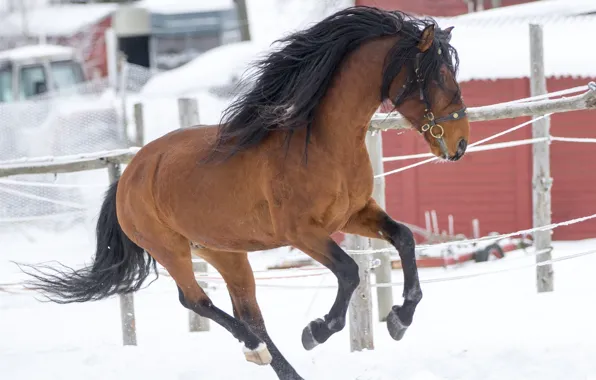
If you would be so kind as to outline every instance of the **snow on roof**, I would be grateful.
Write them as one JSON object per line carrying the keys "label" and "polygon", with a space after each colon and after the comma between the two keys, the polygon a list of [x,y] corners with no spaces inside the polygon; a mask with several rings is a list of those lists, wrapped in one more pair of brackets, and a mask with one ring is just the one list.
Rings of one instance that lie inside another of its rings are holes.
{"label": "snow on roof", "polygon": [[213,87],[229,85],[234,79],[240,79],[251,62],[258,58],[260,54],[266,50],[266,46],[252,41],[246,41],[227,44],[211,49],[180,67],[157,74],[150,79],[141,90],[144,95],[165,96],[180,96]]}
{"label": "snow on roof", "polygon": [[29,45],[15,48],[10,50],[0,51],[0,60],[5,59],[13,61],[25,60],[31,58],[41,58],[49,56],[72,56],[75,52],[73,48],[57,45],[42,44],[38,45]]}
{"label": "snow on roof", "polygon": [[[467,81],[477,79],[490,79],[530,77],[530,55],[529,22],[521,20],[484,20],[480,22],[470,22],[455,18],[436,19],[441,27],[455,26],[451,43],[457,49],[460,60],[459,81]],[[592,78],[596,77],[596,50],[590,47],[591,33],[596,22],[596,16],[579,16],[553,19],[543,22],[545,74],[552,77],[570,76]]]}
{"label": "snow on roof", "polygon": [[235,8],[233,0],[141,0],[134,4],[135,6],[143,8],[152,13],[168,14],[189,13],[197,13],[233,9]]}
{"label": "snow on roof", "polygon": [[254,40],[270,42],[282,36],[294,31],[304,29],[341,9],[354,5],[354,0],[247,0],[247,10],[251,35]]}
{"label": "snow on roof", "polygon": [[570,16],[583,15],[592,13],[596,13],[596,0],[542,0],[522,4],[496,8],[486,10],[479,12],[469,13],[456,17],[463,20],[484,20],[492,18],[505,18],[509,19],[516,18],[530,18],[546,16]]}
{"label": "snow on roof", "polygon": [[104,3],[95,3],[91,4],[69,4],[46,6],[27,10],[27,18],[26,27],[23,27],[23,16],[21,12],[14,12],[10,14],[2,20],[0,22],[6,22],[17,27],[9,31],[4,35],[15,34],[21,34],[25,29],[29,35],[42,36],[69,36],[76,33],[85,27],[93,24],[107,17],[118,8],[118,4]]}

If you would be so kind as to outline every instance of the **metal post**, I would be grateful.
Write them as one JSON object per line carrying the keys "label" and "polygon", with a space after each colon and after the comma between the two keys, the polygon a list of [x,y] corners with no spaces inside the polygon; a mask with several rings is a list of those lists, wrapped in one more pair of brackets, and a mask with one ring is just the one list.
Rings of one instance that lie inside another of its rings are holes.
{"label": "metal post", "polygon": [[[374,350],[374,339],[372,319],[372,297],[370,283],[370,275],[372,259],[373,255],[365,253],[356,253],[349,255],[355,260],[358,265],[360,282],[351,299],[348,313],[350,337],[350,351],[361,351],[365,349]],[[355,235],[346,235],[346,239],[350,250],[357,250],[370,249],[369,239]]]}
{"label": "metal post", "polygon": [[[199,123],[199,118],[198,103],[196,99],[186,98],[181,98],[178,100],[180,128],[185,128],[198,125]],[[209,331],[210,327],[209,320],[206,318],[200,316],[191,310],[189,310],[189,331],[193,332],[198,331]],[[207,272],[207,262],[193,262],[193,271],[196,272],[203,273]],[[205,292],[207,287],[207,284],[203,282],[197,282]]]}
{"label": "metal post", "polygon": [[[123,345],[137,345],[136,334],[135,314],[134,309],[134,298],[133,293],[119,295],[123,341]],[[120,178],[121,172],[120,164],[111,162],[108,165],[108,172],[111,184],[115,182]]]}
{"label": "metal post", "polygon": [[[533,144],[533,179],[532,183],[533,189],[533,227],[540,227],[551,224],[551,194],[552,180],[550,170],[550,150],[549,141]],[[541,25],[530,24],[531,75],[531,96],[541,95],[547,93],[546,79],[544,69],[543,34]],[[535,249],[543,253],[536,255],[536,263],[550,260],[552,247],[551,237],[552,231],[538,231],[534,233]],[[552,264],[537,266],[536,272],[537,292],[549,292],[554,290],[554,274]],[[542,138],[550,136],[550,118],[546,117],[534,122],[532,129],[532,138]]]}
{"label": "metal post", "polygon": [[[371,239],[371,245],[373,250],[388,250],[374,254],[376,259],[380,260],[380,264],[374,271],[377,284],[392,282],[392,272],[390,252],[388,251],[389,245],[386,241],[379,239]],[[382,139],[382,134],[379,130],[378,132],[367,133],[366,142],[373,170],[374,175],[383,173],[384,169],[382,158],[383,158]],[[391,287],[376,287],[377,298],[378,318],[381,323],[385,321],[393,305],[393,295]],[[373,198],[382,209],[386,209],[385,192],[385,177],[374,178]]]}

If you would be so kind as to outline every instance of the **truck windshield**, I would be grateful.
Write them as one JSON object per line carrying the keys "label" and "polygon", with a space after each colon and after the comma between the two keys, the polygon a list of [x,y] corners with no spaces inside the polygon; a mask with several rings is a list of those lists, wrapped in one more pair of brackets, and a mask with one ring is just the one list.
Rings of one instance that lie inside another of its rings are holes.
{"label": "truck windshield", "polygon": [[55,89],[59,91],[67,88],[72,87],[85,81],[81,65],[73,61],[68,60],[66,61],[55,61],[50,63],[50,67],[52,74],[53,80],[55,85]]}

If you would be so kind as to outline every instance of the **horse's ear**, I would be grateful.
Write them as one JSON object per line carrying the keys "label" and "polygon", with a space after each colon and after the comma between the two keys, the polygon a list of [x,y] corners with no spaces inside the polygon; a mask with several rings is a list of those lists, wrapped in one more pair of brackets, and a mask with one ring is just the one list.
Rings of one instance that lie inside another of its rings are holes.
{"label": "horse's ear", "polygon": [[454,28],[454,26],[450,26],[443,30],[446,36],[448,42],[450,41],[452,36],[451,32]]}
{"label": "horse's ear", "polygon": [[431,24],[425,28],[422,32],[422,33],[419,44],[417,46],[420,51],[423,52],[427,51],[431,46],[433,42],[435,34],[435,29],[434,24]]}

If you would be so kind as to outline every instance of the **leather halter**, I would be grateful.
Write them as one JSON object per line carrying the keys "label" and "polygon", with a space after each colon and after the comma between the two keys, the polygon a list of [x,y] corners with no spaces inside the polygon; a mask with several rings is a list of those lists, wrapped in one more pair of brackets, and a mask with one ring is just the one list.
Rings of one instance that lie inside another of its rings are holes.
{"label": "leather halter", "polygon": [[444,128],[439,123],[441,122],[458,120],[467,115],[467,109],[464,105],[464,107],[445,116],[438,118],[435,117],[431,110],[431,105],[424,95],[423,85],[424,79],[421,74],[420,69],[420,61],[423,53],[421,52],[416,54],[416,62],[415,71],[416,77],[420,90],[420,99],[425,105],[425,112],[424,117],[428,122],[421,127],[421,135],[428,131],[432,137],[436,139],[444,156],[445,159],[449,159],[448,149],[443,138],[444,134]]}

